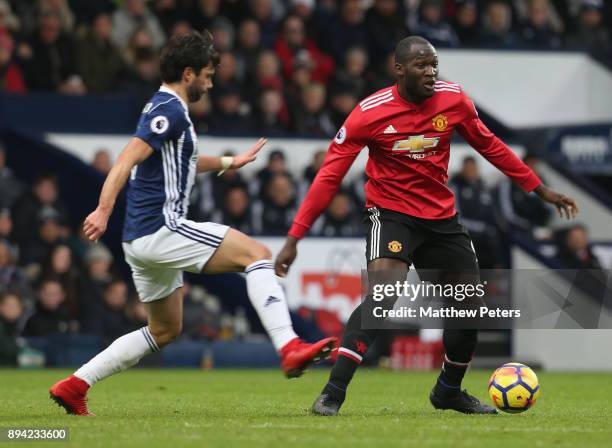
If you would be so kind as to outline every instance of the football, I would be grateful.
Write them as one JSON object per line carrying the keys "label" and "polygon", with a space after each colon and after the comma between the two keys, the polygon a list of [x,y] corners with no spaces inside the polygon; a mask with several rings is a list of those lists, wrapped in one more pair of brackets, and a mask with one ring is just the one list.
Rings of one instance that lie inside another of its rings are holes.
{"label": "football", "polygon": [[536,401],[540,394],[540,387],[537,376],[532,369],[525,365],[518,363],[508,363],[503,365],[494,371],[490,378],[488,386],[489,394],[495,406],[500,410],[510,413],[520,413],[529,409],[535,405]]}

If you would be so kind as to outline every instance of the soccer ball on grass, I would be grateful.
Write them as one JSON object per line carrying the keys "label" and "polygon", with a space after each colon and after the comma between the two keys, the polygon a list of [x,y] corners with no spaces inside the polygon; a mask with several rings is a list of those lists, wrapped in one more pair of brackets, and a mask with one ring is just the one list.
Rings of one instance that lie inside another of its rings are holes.
{"label": "soccer ball on grass", "polygon": [[540,394],[540,386],[536,375],[530,367],[519,363],[508,363],[503,365],[493,372],[488,385],[489,394],[493,402],[498,409],[510,413],[520,413],[525,411],[532,407],[535,403]]}

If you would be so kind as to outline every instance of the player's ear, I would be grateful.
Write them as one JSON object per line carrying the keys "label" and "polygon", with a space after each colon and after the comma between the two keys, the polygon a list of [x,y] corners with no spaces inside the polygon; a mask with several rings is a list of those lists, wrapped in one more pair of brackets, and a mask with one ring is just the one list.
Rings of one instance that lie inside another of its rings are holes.
{"label": "player's ear", "polygon": [[190,83],[196,76],[195,72],[194,72],[193,68],[189,67],[186,67],[183,72],[183,80],[188,83]]}
{"label": "player's ear", "polygon": [[404,73],[404,70],[403,65],[397,62],[394,65],[395,73],[397,77],[403,77]]}

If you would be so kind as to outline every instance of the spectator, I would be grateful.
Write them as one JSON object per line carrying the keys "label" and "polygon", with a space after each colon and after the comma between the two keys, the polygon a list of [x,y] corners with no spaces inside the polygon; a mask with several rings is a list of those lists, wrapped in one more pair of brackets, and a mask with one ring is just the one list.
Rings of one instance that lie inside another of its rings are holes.
{"label": "spectator", "polygon": [[291,15],[285,19],[282,32],[276,42],[274,47],[277,54],[281,61],[283,73],[286,79],[291,78],[296,65],[296,61],[300,59],[310,61],[313,65],[312,79],[321,82],[325,84],[332,75],[334,68],[333,60],[319,49],[314,42],[305,35],[304,24],[299,16]]}
{"label": "spectator", "polygon": [[286,157],[282,150],[278,149],[273,149],[269,152],[267,165],[257,172],[254,182],[250,182],[250,192],[253,197],[259,195],[260,199],[265,199],[265,194],[268,184],[275,175],[282,174],[291,177],[286,165]]}
{"label": "spectator", "polygon": [[213,40],[215,44],[215,48],[220,52],[230,52],[234,49],[235,35],[235,30],[233,24],[226,18],[221,16],[216,18],[211,27],[211,32],[213,36]]}
{"label": "spectator", "polygon": [[145,103],[155,91],[159,89],[160,81],[159,67],[157,53],[153,50],[149,48],[139,48],[136,52],[133,66],[128,78],[123,85],[123,89],[135,96],[138,103]]}
{"label": "spectator", "polygon": [[276,38],[279,26],[279,20],[280,14],[274,12],[272,0],[250,0],[249,3],[252,18],[258,23],[261,35],[261,43],[263,47],[268,48],[272,47]]}
{"label": "spectator", "polygon": [[19,324],[23,314],[23,306],[19,296],[10,292],[0,293],[0,366],[17,366],[17,356],[19,349],[17,342],[17,337],[19,334]]}
{"label": "spectator", "polygon": [[293,185],[290,177],[285,174],[276,174],[270,179],[265,188],[263,203],[261,209],[261,215],[256,224],[256,229],[260,230],[258,233],[269,236],[279,236],[286,235],[292,222],[295,212],[295,195]]}
{"label": "spectator", "polygon": [[529,0],[528,17],[526,22],[522,27],[520,31],[521,37],[527,48],[532,49],[540,49],[544,50],[559,49],[561,46],[561,38],[554,30],[551,24],[551,20],[550,5],[548,0]]}
{"label": "spectator", "polygon": [[352,87],[344,84],[335,85],[330,98],[330,116],[336,129],[340,129],[346,118],[357,104],[358,98]]}
{"label": "spectator", "polygon": [[[506,223],[512,227],[512,230],[521,230],[529,233],[534,226],[538,226],[542,227],[547,225],[552,214],[552,210],[533,193],[527,193],[521,188],[505,178],[501,182],[498,187],[499,208]],[[546,185],[546,181],[538,169],[539,158],[531,155],[526,155],[523,160],[543,181]]]}
{"label": "spectator", "polygon": [[317,42],[319,38],[319,30],[316,23],[316,0],[290,0],[290,7],[291,5],[290,13],[299,17],[304,24],[306,35]]}
{"label": "spectator", "polygon": [[191,24],[186,20],[179,20],[181,21],[174,22],[171,27],[169,33],[169,37],[172,37],[187,34],[193,30]]}
{"label": "spectator", "polygon": [[283,99],[280,93],[274,89],[267,89],[262,92],[258,102],[258,109],[255,120],[255,129],[258,134],[270,137],[286,136],[288,132],[288,126],[286,114],[283,114]]}
{"label": "spectator", "polygon": [[65,244],[59,244],[52,249],[43,264],[41,278],[52,278],[56,280],[61,284],[66,296],[65,302],[68,309],[69,314],[72,319],[77,319],[79,314],[79,273],[74,263],[71,248]]}
{"label": "spectator", "polygon": [[325,108],[326,90],[322,84],[314,83],[307,86],[302,93],[301,104],[294,114],[295,132],[302,135],[317,137],[332,137],[337,131]]}
{"label": "spectator", "polygon": [[422,0],[419,10],[419,19],[411,27],[415,34],[419,35],[429,40],[434,47],[456,47],[460,44],[458,38],[452,27],[445,19],[443,5],[443,0]]}
{"label": "spectator", "polygon": [[244,114],[241,110],[242,99],[241,98],[240,88],[238,84],[228,84],[217,90],[215,110],[209,120],[209,131],[211,134],[224,135],[251,135],[253,132],[253,126],[250,117]]}
{"label": "spectator", "polygon": [[12,36],[9,34],[0,34],[0,90],[9,93],[25,93],[27,90],[22,71],[18,64],[15,61],[13,57],[14,53],[14,42]]}
{"label": "spectator", "polygon": [[519,37],[512,29],[512,12],[509,5],[503,0],[493,0],[487,4],[483,18],[482,26],[478,38],[477,45],[484,48],[492,48],[509,49],[521,47],[521,42]]}
{"label": "spectator", "polygon": [[217,212],[213,221],[222,223],[240,231],[246,234],[254,234],[253,220],[251,213],[250,200],[246,186],[236,185],[229,188],[225,193],[223,205]]}
{"label": "spectator", "polygon": [[75,17],[70,9],[66,0],[35,0],[28,3],[30,4],[21,9],[20,13],[23,18],[23,31],[27,33],[31,32],[36,28],[38,18],[43,14],[50,13],[55,15],[59,18],[60,26],[62,33],[70,34],[74,31]]}
{"label": "spectator", "polygon": [[152,40],[152,46],[156,49],[160,49],[163,45],[165,41],[165,35],[158,20],[147,7],[144,0],[125,0],[120,8],[115,11],[112,18],[113,23],[112,38],[115,44],[121,48],[126,48],[131,37],[138,28],[145,28],[151,36]]}
{"label": "spectator", "polygon": [[17,15],[13,13],[10,2],[7,0],[0,0],[0,35],[10,35],[16,33],[20,30],[21,24],[19,19]]}
{"label": "spectator", "polygon": [[314,153],[313,158],[308,166],[304,169],[302,178],[299,184],[298,192],[298,197],[300,202],[302,201],[306,194],[315,177],[324,161],[327,151],[323,149],[319,149]]}
{"label": "spectator", "polygon": [[81,321],[82,332],[99,336],[101,340],[101,345],[106,346],[111,342],[122,335],[127,333],[134,329],[134,324],[128,316],[127,312],[128,300],[128,289],[127,285],[123,280],[115,279],[105,287],[103,295],[103,301],[99,307],[91,309],[89,314],[84,315]]}
{"label": "spectator", "polygon": [[313,229],[314,233],[320,236],[331,237],[350,237],[355,236],[361,233],[361,227],[355,221],[352,208],[351,199],[346,193],[340,192],[335,196],[324,214],[320,223],[315,230]]}
{"label": "spectator", "polygon": [[153,44],[153,38],[149,31],[145,28],[139,26],[130,37],[128,44],[124,47],[122,47],[124,58],[133,69],[136,62],[136,56],[139,51],[145,50],[155,54],[155,50]]}
{"label": "spectator", "polygon": [[[57,180],[55,176],[51,174],[43,174],[35,180],[30,193],[16,204],[13,210],[14,232],[14,237],[18,244],[26,244],[32,236],[37,234],[40,221],[46,217],[53,217],[63,225],[69,222],[68,209],[60,198],[58,189]],[[67,229],[63,229],[61,234],[67,234]]]}
{"label": "spectator", "polygon": [[558,258],[563,268],[570,269],[601,269],[601,263],[592,251],[588,236],[588,232],[585,225],[577,224],[560,233],[560,240],[558,254]]}
{"label": "spectator", "polygon": [[237,48],[235,53],[237,62],[237,70],[239,79],[252,81],[255,76],[257,62],[262,51],[260,30],[258,24],[255,20],[248,18],[243,21],[239,26],[237,40]]}
{"label": "spectator", "polygon": [[32,293],[29,281],[22,270],[16,265],[17,253],[16,248],[10,245],[8,241],[4,240],[0,240],[0,292],[6,291],[10,291],[20,294],[24,299],[28,299],[32,297]]}
{"label": "spectator", "polygon": [[603,22],[603,2],[600,0],[583,0],[576,30],[567,38],[567,45],[571,48],[589,52],[596,57],[609,61],[611,54],[610,34]]}
{"label": "spectator", "polygon": [[46,279],[39,285],[37,297],[36,310],[32,316],[30,316],[25,325],[23,332],[23,336],[35,337],[48,336],[54,334],[71,332],[76,329],[75,324],[71,323],[68,311],[65,305],[65,293],[60,283],[52,279]]}
{"label": "spectator", "polygon": [[125,63],[120,51],[111,40],[112,25],[110,16],[105,13],[97,15],[93,20],[92,24],[86,35],[77,42],[76,59],[77,69],[90,93],[103,93],[110,92],[118,86],[120,79],[126,72]]}
{"label": "spectator", "polygon": [[368,34],[369,56],[374,65],[381,63],[386,55],[394,51],[394,47],[397,42],[409,34],[404,22],[404,14],[401,7],[401,2],[397,0],[375,0],[373,6],[367,11],[365,21]]}
{"label": "spectator", "polygon": [[184,5],[185,2],[178,0],[159,0],[154,3],[153,7],[153,11],[166,35],[171,36],[176,32],[176,24],[187,24],[188,28],[193,29],[189,21],[192,11],[188,10]]}
{"label": "spectator", "polygon": [[226,21],[227,19],[220,15],[220,0],[195,0],[188,16],[191,24],[192,28],[200,32],[204,30],[204,29],[211,30],[216,19],[221,18]]}
{"label": "spectator", "polygon": [[34,237],[30,238],[28,242],[22,246],[23,250],[20,259],[20,264],[26,268],[28,275],[32,278],[38,277],[45,259],[49,257],[51,252],[56,245],[64,242],[62,228],[57,217],[52,212],[48,215],[43,215],[40,217],[38,230]]}
{"label": "spectator", "polygon": [[[325,48],[330,55],[337,61],[343,60],[346,50],[353,46],[368,47],[368,31],[365,22],[365,13],[361,0],[341,0],[339,3],[339,10],[336,16],[326,28],[325,39]],[[325,82],[325,79],[316,78],[317,80]]]}
{"label": "spectator", "polygon": [[334,84],[342,84],[350,87],[353,92],[360,98],[367,96],[368,90],[366,72],[368,65],[368,55],[364,48],[358,47],[351,47],[345,54],[343,67],[335,73]]}
{"label": "spectator", "polygon": [[18,54],[22,61],[26,83],[28,90],[58,91],[65,94],[83,94],[87,91],[78,73],[74,57],[75,51],[75,45],[72,37],[61,32],[60,18],[53,12],[44,12],[40,17],[38,29],[19,47]]}
{"label": "spectator", "polygon": [[281,73],[280,62],[278,58],[274,52],[268,50],[264,50],[260,54],[257,60],[256,66],[255,79],[247,84],[246,89],[248,101],[253,105],[256,104],[258,97],[264,89],[274,89],[282,92],[284,84]]}
{"label": "spectator", "polygon": [[478,8],[475,0],[463,0],[457,7],[457,9],[453,18],[453,27],[462,47],[472,47],[476,45],[478,38],[479,29],[478,16]]}
{"label": "spectator", "polygon": [[455,194],[456,207],[461,217],[461,221],[468,231],[472,239],[481,269],[499,267],[503,257],[502,248],[500,244],[501,238],[493,212],[491,195],[481,178],[476,160],[472,157],[465,157],[461,170],[449,183]]}
{"label": "spectator", "polygon": [[98,172],[104,176],[108,174],[111,169],[113,164],[109,150],[105,148],[97,149],[92,162],[92,167]]}
{"label": "spectator", "polygon": [[18,180],[11,169],[6,165],[6,150],[1,141],[0,143],[0,209],[11,207],[15,204],[16,199],[20,197],[23,194],[24,188],[23,184]]}
{"label": "spectator", "polygon": [[[370,82],[371,84],[367,90],[370,92],[375,92],[384,88],[387,88],[391,85],[395,84],[395,56],[393,51],[384,57],[383,63],[374,68],[373,77]],[[358,97],[359,101],[364,97]]]}
{"label": "spectator", "polygon": [[232,52],[224,52],[220,54],[220,63],[216,69],[215,75],[214,88],[211,93],[214,99],[218,90],[221,89],[230,84],[236,84],[238,83],[236,58]]}

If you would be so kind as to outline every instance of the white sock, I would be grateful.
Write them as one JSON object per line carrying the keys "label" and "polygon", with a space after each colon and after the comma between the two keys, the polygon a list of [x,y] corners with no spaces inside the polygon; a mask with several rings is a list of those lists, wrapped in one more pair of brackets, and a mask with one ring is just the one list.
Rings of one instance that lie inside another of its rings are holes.
{"label": "white sock", "polygon": [[98,381],[128,368],[138,363],[141,358],[154,351],[160,350],[146,325],[138,330],[125,335],[117,339],[108,347],[93,358],[74,373],[75,376],[85,381],[91,386]]}
{"label": "white sock", "polygon": [[278,282],[275,274],[273,265],[271,260],[260,260],[249,265],[245,268],[248,295],[252,304],[257,312],[261,321],[278,352],[287,342],[297,337],[293,329],[284,292]]}

